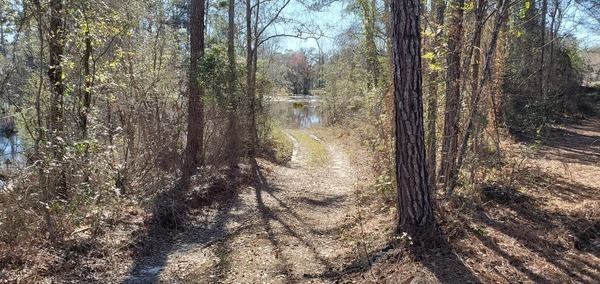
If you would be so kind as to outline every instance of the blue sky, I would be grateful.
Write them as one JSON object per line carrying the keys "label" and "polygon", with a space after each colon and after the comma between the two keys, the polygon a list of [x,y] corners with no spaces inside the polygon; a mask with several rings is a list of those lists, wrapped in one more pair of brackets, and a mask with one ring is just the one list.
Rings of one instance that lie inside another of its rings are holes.
{"label": "blue sky", "polygon": [[581,11],[580,7],[573,5],[567,9],[562,30],[562,32],[574,35],[577,39],[580,47],[584,48],[600,46],[600,23],[594,19],[591,19],[587,13]]}
{"label": "blue sky", "polygon": [[[316,33],[324,35],[318,41],[325,52],[336,47],[335,37],[357,21],[357,17],[354,15],[345,11],[348,1],[339,0],[335,0],[329,5],[323,8],[318,12],[312,11],[305,7],[298,0],[294,0],[283,10],[282,17],[293,19],[305,25],[304,29],[314,30]],[[594,20],[590,20],[588,15],[580,10],[573,2],[570,7],[566,10],[560,33],[574,35],[578,40],[580,47],[584,48],[596,46],[600,46],[600,23]],[[313,38],[309,39],[289,38],[280,38],[279,44],[281,51],[290,50],[308,49],[313,48],[318,49],[317,40]],[[289,25],[275,25],[272,32],[296,33],[297,28]],[[309,36],[305,32],[302,36]]]}
{"label": "blue sky", "polygon": [[[357,20],[354,15],[344,11],[348,2],[342,1],[336,1],[318,11],[312,11],[305,7],[297,1],[294,1],[283,10],[282,16],[286,18],[290,18],[294,19],[303,25],[305,30],[311,30],[317,35],[319,35],[318,44],[316,39],[312,38],[307,39],[293,38],[287,37],[281,39],[280,44],[282,51],[287,50],[298,50],[302,48],[308,49],[313,48],[318,49],[319,44],[326,51],[336,47],[335,37],[341,33]],[[288,25],[284,26],[280,25],[274,27],[278,32],[295,33],[298,27]],[[303,33],[303,37],[311,36],[307,33]]]}

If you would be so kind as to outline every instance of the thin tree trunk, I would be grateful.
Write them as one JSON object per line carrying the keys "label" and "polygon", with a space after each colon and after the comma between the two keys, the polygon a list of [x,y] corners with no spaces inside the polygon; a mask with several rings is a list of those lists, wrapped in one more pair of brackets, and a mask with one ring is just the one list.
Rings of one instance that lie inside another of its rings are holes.
{"label": "thin tree trunk", "polygon": [[50,52],[48,75],[52,88],[48,118],[49,140],[52,146],[50,151],[52,159],[54,163],[50,170],[50,189],[61,195],[64,199],[68,199],[65,170],[63,165],[64,157],[64,149],[66,137],[64,131],[64,116],[63,112],[64,94],[65,89],[62,62],[65,41],[63,16],[64,8],[61,0],[52,0],[49,4],[50,9],[49,42],[49,54]]}
{"label": "thin tree trunk", "polygon": [[[491,79],[492,68],[496,50],[497,43],[500,31],[506,20],[508,11],[509,4],[509,0],[500,0],[498,3],[498,8],[490,41],[489,47],[486,53],[485,66],[484,64],[483,76],[476,91],[473,95],[470,106],[471,112],[469,116],[465,133],[463,137],[457,160],[457,165],[455,175],[457,174],[461,167],[463,162],[470,137],[470,135],[478,135],[478,127],[475,127],[474,119],[478,116],[478,106],[483,89]],[[451,195],[455,186],[455,180],[448,189],[447,195]]]}
{"label": "thin tree trunk", "polygon": [[[429,74],[429,89],[427,111],[427,117],[428,121],[427,126],[427,135],[426,139],[427,145],[427,160],[429,177],[428,180],[428,184],[432,193],[435,192],[437,176],[437,130],[438,108],[438,83],[440,79],[440,72],[436,70],[432,70]],[[444,24],[446,5],[445,0],[434,0],[432,9],[435,13],[435,36],[431,44],[430,49],[434,52],[439,46],[442,28]]]}
{"label": "thin tree trunk", "polygon": [[460,66],[461,60],[462,39],[463,29],[464,0],[456,0],[451,2],[450,6],[452,10],[452,21],[449,28],[448,53],[447,57],[446,82],[446,94],[444,128],[444,134],[442,146],[442,155],[440,172],[444,187],[447,191],[455,178],[454,173],[456,170],[456,162],[458,147],[457,143],[459,132],[460,104],[461,98],[461,70]]}
{"label": "thin tree trunk", "polygon": [[427,181],[427,177],[424,136],[421,67],[420,36],[420,4],[418,0],[408,0],[404,1],[391,1],[393,31],[394,93],[395,101],[396,151],[396,172],[398,196],[398,219],[397,234],[406,233],[419,245],[431,244],[428,241],[435,236],[436,229],[432,206]]}
{"label": "thin tree trunk", "polygon": [[541,97],[545,102],[548,98],[548,91],[547,87],[548,83],[548,78],[546,75],[546,50],[546,23],[547,9],[548,11],[547,4],[547,0],[542,0],[541,27],[541,41],[540,64],[541,92]]}
{"label": "thin tree trunk", "polygon": [[81,99],[82,103],[79,114],[80,118],[82,136],[84,140],[88,138],[88,117],[91,105],[91,94],[92,82],[91,73],[90,62],[92,51],[91,37],[88,30],[86,30],[85,35],[85,46],[83,58],[84,75],[84,87],[82,97]]}
{"label": "thin tree trunk", "polygon": [[4,57],[6,58],[7,54],[6,47],[5,49],[4,42],[5,42],[4,39],[5,38],[4,31],[4,23],[0,21],[0,54]]}
{"label": "thin tree trunk", "polygon": [[239,104],[235,89],[237,80],[236,71],[235,46],[234,47],[235,35],[235,0],[229,0],[228,17],[227,49],[228,63],[228,81],[227,83],[228,93],[230,100],[230,104],[228,118],[228,126],[229,124],[228,135],[229,143],[228,148],[230,169],[236,169],[239,161],[239,144],[238,121],[238,114],[237,112]]}
{"label": "thin tree trunk", "polygon": [[252,77],[253,73],[252,69],[253,61],[252,34],[252,11],[251,0],[246,0],[246,93],[249,104],[248,109],[248,113],[250,121],[250,127],[248,127],[248,145],[249,155],[254,158],[255,152],[255,143],[254,138],[253,127],[255,119],[254,102],[255,104],[254,93],[254,86]]}
{"label": "thin tree trunk", "polygon": [[[551,15],[552,19],[551,18],[550,32],[550,36],[549,43],[550,41],[549,54],[549,59],[547,65],[551,67],[554,65],[554,43],[557,34],[560,27],[562,11],[560,9],[560,4],[558,0],[553,0],[554,9]],[[547,73],[548,79],[551,75],[550,72]],[[557,20],[558,17],[558,22]]]}
{"label": "thin tree trunk", "polygon": [[[41,142],[45,139],[45,134],[42,116],[42,96],[44,81],[44,69],[43,65],[40,65],[39,84],[35,102],[36,118],[38,130],[34,145],[36,163],[40,162],[38,165],[38,176],[41,193],[41,205],[49,239],[52,244],[56,244],[56,229],[53,223],[49,208],[50,206],[50,200],[49,185],[45,171],[46,166],[42,158]],[[38,17],[40,48],[39,55],[41,61],[45,57],[44,50],[44,36],[42,20],[42,9],[40,3],[36,1],[36,5]]]}
{"label": "thin tree trunk", "polygon": [[[549,60],[548,64],[549,66],[553,66],[554,47],[555,33],[556,19],[558,15],[557,15],[559,11],[559,7],[558,0],[553,0],[554,9],[551,13],[551,21],[549,29],[550,33],[550,37],[549,42],[550,42],[549,53]],[[549,71],[549,75],[550,77],[550,73]]]}
{"label": "thin tree trunk", "polygon": [[[471,67],[471,97],[469,107],[470,112],[469,117],[469,123],[473,121],[473,117],[477,112],[476,110],[479,99],[479,78],[481,41],[484,24],[484,18],[487,5],[487,0],[479,0],[477,2],[475,26],[472,42],[468,49],[464,68],[468,71]],[[452,195],[456,183],[456,179],[466,150],[466,145],[463,138],[463,142],[460,147],[457,156],[457,163],[451,176],[450,183],[446,187],[446,195]],[[464,133],[465,137],[469,137],[472,126],[470,123]],[[473,61],[472,67],[471,65],[471,61]],[[463,73],[466,75],[466,71]]]}
{"label": "thin tree trunk", "polygon": [[204,94],[204,90],[199,81],[199,65],[204,52],[204,19],[205,9],[204,0],[191,0],[190,17],[190,66],[189,85],[187,139],[186,151],[183,168],[184,178],[188,178],[196,172],[197,168],[204,165],[203,139],[204,131],[204,105],[203,100]]}
{"label": "thin tree trunk", "polygon": [[258,141],[257,110],[256,85],[256,76],[257,68],[256,64],[257,60],[256,48],[258,47],[258,19],[254,18],[254,26],[252,20],[252,14],[259,15],[260,1],[257,2],[255,6],[255,11],[252,10],[251,0],[246,0],[246,25],[247,33],[246,37],[247,51],[246,57],[247,73],[247,83],[246,90],[249,101],[249,111],[250,127],[248,127],[248,148],[250,157],[255,157],[257,153]]}
{"label": "thin tree trunk", "polygon": [[[93,50],[92,47],[92,41],[88,25],[86,25],[86,29],[84,32],[84,53],[82,59],[84,82],[82,93],[80,98],[81,104],[79,107],[79,117],[82,139],[87,140],[89,135],[88,131],[88,117],[91,107],[91,94],[93,75],[92,77],[90,62]],[[84,182],[88,183],[90,175],[89,162],[89,143],[86,143],[83,155],[85,165],[84,166]],[[83,11],[87,14],[87,9]]]}
{"label": "thin tree trunk", "polygon": [[365,44],[364,42],[365,50],[366,64],[367,70],[370,76],[369,85],[370,88],[378,87],[380,74],[380,69],[377,52],[377,47],[375,43],[376,19],[376,8],[374,0],[359,0],[359,4],[363,12],[363,26],[365,34]]}
{"label": "thin tree trunk", "polygon": [[[477,0],[477,6],[475,14],[475,28],[473,33],[473,37],[471,43],[468,47],[467,51],[467,55],[465,57],[464,70],[463,74],[467,74],[470,68],[471,72],[471,94],[473,94],[475,89],[477,89],[479,78],[478,79],[481,51],[481,44],[483,28],[485,24],[484,20],[485,14],[487,7],[487,0]],[[473,65],[470,64],[473,60]]]}

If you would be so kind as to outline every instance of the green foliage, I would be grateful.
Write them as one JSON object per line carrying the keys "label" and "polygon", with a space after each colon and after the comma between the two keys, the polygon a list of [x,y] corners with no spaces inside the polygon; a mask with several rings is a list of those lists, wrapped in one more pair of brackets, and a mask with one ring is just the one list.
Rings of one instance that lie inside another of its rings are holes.
{"label": "green foliage", "polygon": [[328,155],[325,146],[322,142],[316,140],[315,137],[310,136],[303,132],[299,130],[290,130],[289,132],[292,136],[298,140],[302,147],[305,147],[308,153],[308,158],[307,165],[310,167],[319,167],[323,165],[328,162]]}
{"label": "green foliage", "polygon": [[330,124],[337,124],[348,123],[354,117],[358,115],[357,110],[362,103],[359,102],[364,99],[364,95],[367,91],[368,77],[365,70],[359,67],[360,61],[358,55],[354,55],[345,51],[341,51],[338,55],[333,56],[332,60],[323,66],[323,76],[325,83],[325,87],[317,92],[322,96],[324,100],[323,107]]}
{"label": "green foliage", "polygon": [[527,14],[531,7],[531,3],[530,1],[526,1],[523,3],[523,7],[520,10],[520,18],[523,19],[527,16]]}
{"label": "green foliage", "polygon": [[426,53],[422,54],[422,59],[427,61],[432,60],[434,60],[436,57],[435,53],[431,52],[424,52]]}
{"label": "green foliage", "polygon": [[577,94],[580,90],[585,64],[576,46],[563,42],[558,41],[553,43],[554,47],[551,62],[548,47],[545,57],[545,64],[544,73],[547,78],[547,87],[546,99],[542,93],[542,81],[539,70],[541,54],[539,48],[530,48],[540,44],[536,34],[523,31],[523,35],[518,38],[512,38],[509,45],[510,49],[506,64],[503,89],[503,102],[502,109],[505,124],[511,133],[518,134],[534,135],[538,129],[543,129],[547,124],[555,121],[563,115],[576,111],[578,98]]}
{"label": "green foliage", "polygon": [[534,100],[526,96],[507,96],[504,108],[506,115],[507,125],[510,132],[516,134],[533,134],[539,129],[545,126],[556,118],[554,110],[556,107],[553,102],[546,102]]}
{"label": "green foliage", "polygon": [[291,159],[293,152],[293,144],[292,140],[288,136],[288,135],[279,124],[274,123],[272,127],[270,132],[270,136],[268,141],[269,147],[273,151],[272,158],[274,158],[275,162],[279,164],[287,164]]}
{"label": "green foliage", "polygon": [[198,79],[201,85],[204,86],[209,96],[214,98],[221,102],[225,101],[224,95],[226,94],[228,73],[227,62],[226,47],[219,45],[213,45],[212,47],[206,50],[198,65],[199,73],[199,77]]}

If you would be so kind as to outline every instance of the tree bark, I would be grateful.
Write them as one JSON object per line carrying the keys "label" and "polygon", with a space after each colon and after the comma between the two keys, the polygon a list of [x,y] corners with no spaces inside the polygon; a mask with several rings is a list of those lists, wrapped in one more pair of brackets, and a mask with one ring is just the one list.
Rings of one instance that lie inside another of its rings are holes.
{"label": "tree bark", "polygon": [[[80,103],[78,111],[81,136],[82,140],[86,143],[83,155],[84,171],[83,176],[84,182],[88,183],[90,178],[89,157],[89,144],[86,140],[89,138],[88,122],[88,118],[91,107],[91,99],[92,95],[91,91],[93,83],[93,78],[91,64],[92,54],[93,56],[92,38],[90,34],[90,26],[86,18],[85,23],[86,23],[84,33],[84,53],[82,57],[83,75],[84,84],[79,99]],[[88,13],[87,4],[84,7],[84,14]]]}
{"label": "tree bark", "polygon": [[380,70],[377,47],[375,43],[376,20],[376,4],[374,0],[359,0],[359,4],[363,12],[363,26],[365,33],[365,41],[364,45],[365,49],[366,64],[367,70],[370,76],[369,85],[370,88],[375,88],[379,85]]}
{"label": "tree bark", "polygon": [[88,138],[88,116],[91,105],[91,93],[92,83],[90,63],[91,58],[92,54],[92,48],[91,37],[87,29],[84,34],[85,38],[84,42],[85,46],[84,53],[82,60],[84,71],[84,87],[81,97],[81,104],[79,113],[82,136],[84,140]]}
{"label": "tree bark", "polygon": [[435,236],[436,228],[430,196],[427,184],[427,175],[425,153],[423,115],[420,39],[420,4],[418,0],[407,0],[403,1],[391,1],[393,36],[394,89],[396,152],[396,165],[398,218],[397,233],[405,233],[420,245],[424,245]]}
{"label": "tree bark", "polygon": [[[428,121],[427,126],[427,135],[426,139],[427,147],[427,160],[429,177],[428,180],[428,184],[432,193],[435,192],[436,187],[437,165],[437,130],[438,108],[438,83],[440,79],[440,72],[436,70],[432,70],[429,74],[429,87],[427,111],[427,117]],[[430,47],[431,50],[435,53],[439,45],[442,30],[444,23],[446,4],[444,0],[435,0],[433,3],[432,12],[435,12],[435,35]]]}
{"label": "tree bark", "polygon": [[190,61],[188,107],[187,143],[186,148],[183,167],[184,178],[188,178],[196,172],[198,167],[204,165],[203,141],[204,129],[204,105],[203,101],[204,94],[204,90],[199,81],[199,65],[204,52],[204,23],[205,6],[204,0],[191,0],[190,15]]}
{"label": "tree bark", "polygon": [[238,96],[236,94],[236,84],[237,80],[236,69],[235,48],[234,44],[235,38],[235,0],[229,0],[228,17],[227,49],[228,63],[228,78],[227,87],[230,103],[228,118],[228,123],[229,127],[228,132],[228,140],[229,164],[231,169],[236,169],[239,161],[239,144],[238,121],[238,116],[237,112],[239,104]]}
{"label": "tree bark", "polygon": [[50,52],[48,75],[51,86],[51,93],[48,117],[48,127],[49,131],[47,139],[52,145],[50,152],[53,161],[48,179],[49,181],[49,188],[60,195],[63,199],[68,199],[65,170],[63,165],[64,161],[65,134],[64,131],[64,116],[63,112],[64,106],[64,93],[65,89],[63,68],[62,64],[64,52],[65,37],[64,32],[64,8],[61,0],[52,0],[49,4],[50,11],[49,40],[49,54]]}
{"label": "tree bark", "polygon": [[[461,167],[464,156],[466,153],[466,146],[465,142],[469,139],[473,127],[472,123],[474,118],[477,114],[477,106],[479,102],[479,88],[480,90],[479,77],[480,61],[482,33],[483,32],[485,12],[487,7],[487,0],[478,0],[475,16],[475,27],[473,37],[471,44],[468,48],[465,65],[465,77],[470,67],[471,71],[471,88],[469,121],[467,128],[464,132],[464,138],[458,151],[456,165],[453,170],[449,184],[446,185],[446,193],[448,196],[452,194],[455,186],[458,173]],[[471,62],[473,62],[472,67]]]}
{"label": "tree bark", "polygon": [[540,39],[541,37],[540,67],[541,91],[540,89],[542,99],[545,101],[548,99],[548,87],[547,89],[548,82],[548,78],[546,75],[546,33],[546,19],[548,7],[547,0],[542,0],[541,24],[540,29],[541,27],[541,34]]}
{"label": "tree bark", "polygon": [[[45,171],[46,167],[43,162],[38,165],[38,173],[39,185],[41,193],[41,206],[49,239],[52,244],[56,244],[56,229],[49,209],[51,199],[49,185]],[[44,81],[44,67],[40,65],[39,81],[38,90],[36,95],[35,104],[37,128],[37,136],[34,142],[35,159],[42,159],[42,145],[40,145],[45,138],[46,134],[44,130],[42,104],[42,97]],[[35,3],[39,21],[38,22],[38,26],[40,46],[39,55],[40,61],[45,57],[44,50],[44,25],[41,21],[43,13],[42,12],[42,8],[39,1]]]}
{"label": "tree bark", "polygon": [[248,127],[248,148],[250,157],[254,157],[256,154],[256,145],[257,141],[255,138],[257,130],[256,123],[256,109],[255,82],[254,78],[255,74],[254,69],[254,62],[255,50],[253,47],[253,31],[254,31],[252,23],[252,9],[251,0],[246,0],[246,51],[246,91],[249,102],[249,111],[250,127]]}
{"label": "tree bark", "polygon": [[[500,31],[506,20],[510,0],[499,0],[497,4],[498,6],[493,28],[488,49],[486,52],[485,61],[483,72],[483,76],[479,82],[473,85],[474,87],[470,105],[471,113],[470,113],[465,131],[459,151],[457,159],[457,165],[454,174],[455,177],[462,166],[469,140],[472,135],[477,136],[479,131],[475,124],[475,119],[478,115],[479,111],[478,107],[482,92],[487,83],[491,80],[492,69],[499,35]],[[451,195],[454,189],[456,180],[453,180],[449,186],[447,194]],[[479,80],[475,76],[473,80]]]}
{"label": "tree bark", "polygon": [[447,63],[446,76],[446,96],[444,120],[444,134],[442,146],[442,153],[440,175],[445,189],[447,190],[449,186],[456,177],[452,174],[456,171],[456,163],[458,147],[457,143],[459,132],[460,104],[461,98],[461,56],[463,29],[464,0],[453,0],[450,5],[452,12],[452,21],[449,28],[448,53],[446,59]]}

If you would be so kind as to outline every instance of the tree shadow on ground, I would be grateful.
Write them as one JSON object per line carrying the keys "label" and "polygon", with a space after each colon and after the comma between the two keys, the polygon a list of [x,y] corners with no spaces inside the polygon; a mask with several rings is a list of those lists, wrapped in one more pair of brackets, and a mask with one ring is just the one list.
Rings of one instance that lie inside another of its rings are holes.
{"label": "tree shadow on ground", "polygon": [[550,159],[565,163],[575,163],[585,165],[597,165],[600,161],[600,94],[595,91],[588,90],[585,92],[592,92],[595,99],[584,99],[589,106],[594,111],[590,113],[587,118],[563,118],[559,119],[558,123],[545,128],[541,136],[521,135],[514,136],[518,141],[523,142],[531,146],[541,143],[542,147],[539,148],[540,153]]}
{"label": "tree shadow on ground", "polygon": [[[408,283],[418,275],[424,272],[430,276],[424,280],[424,283],[429,283],[435,279],[441,283],[482,283],[469,267],[468,268],[461,259],[454,251],[451,245],[443,239],[435,249],[426,249],[411,247],[394,241],[382,248],[368,252],[367,256],[361,258],[338,270],[329,271],[325,273],[317,275],[309,275],[309,278],[324,279],[328,279],[334,281],[343,281],[345,279],[355,279],[359,278],[366,282],[379,283]],[[373,277],[377,274],[380,278]]]}
{"label": "tree shadow on ground", "polygon": [[[296,229],[284,218],[284,214],[293,219],[303,227],[302,229],[312,234],[323,234],[317,229],[315,229],[284,201],[276,196],[276,192],[280,189],[269,183],[262,170],[259,166],[256,160],[252,160],[251,165],[254,182],[255,198],[259,216],[259,225],[266,234],[272,248],[275,253],[275,257],[279,262],[277,274],[285,277],[284,281],[288,284],[308,275],[309,274],[295,275],[292,269],[292,259],[288,259],[281,253],[282,249],[286,244],[281,242],[282,234],[290,237],[294,239],[310,251],[313,259],[328,272],[334,270],[334,263],[322,255],[313,244],[313,240],[309,239],[300,232],[301,230]],[[317,198],[311,198],[303,201],[296,198],[291,198],[292,202],[304,203],[313,206],[323,206],[340,201],[339,197],[321,199]],[[276,204],[283,210],[276,211],[264,202],[265,194],[276,201]],[[283,232],[280,233],[276,232],[273,224],[278,224]],[[332,230],[340,230],[347,225],[343,224]]]}
{"label": "tree shadow on ground", "polygon": [[[536,172],[524,175],[518,188],[487,188],[485,208],[472,214],[473,224],[467,228],[468,234],[474,237],[484,246],[495,253],[500,260],[499,264],[490,263],[491,273],[504,278],[510,282],[518,280],[509,278],[498,270],[496,266],[507,268],[521,272],[511,276],[520,278],[524,276],[524,280],[539,283],[549,283],[569,279],[583,283],[600,281],[600,272],[597,266],[589,262],[589,258],[599,258],[598,235],[600,231],[600,215],[592,213],[598,209],[598,189],[562,179],[556,176],[545,173]],[[469,252],[468,246],[458,249],[476,262],[485,262],[490,260]],[[496,192],[500,191],[504,192],[503,197],[489,193],[492,189]],[[540,180],[549,181],[549,186],[539,185]],[[576,206],[587,206],[591,208],[577,208]]]}
{"label": "tree shadow on ground", "polygon": [[[152,216],[146,223],[146,228],[139,240],[135,245],[134,254],[134,264],[125,283],[155,283],[165,280],[160,278],[161,273],[168,264],[171,256],[179,250],[183,250],[187,247],[207,247],[215,245],[212,250],[217,258],[216,262],[206,266],[195,272],[185,271],[187,280],[202,281],[220,281],[226,279],[234,269],[232,266],[235,247],[228,241],[239,234],[258,231],[268,243],[270,255],[277,264],[271,268],[285,282],[295,282],[305,277],[292,270],[297,260],[284,253],[288,245],[283,242],[286,238],[298,244],[310,253],[309,258],[317,265],[327,271],[334,270],[334,263],[321,253],[310,236],[328,233],[334,234],[349,225],[344,223],[324,231],[314,227],[297,212],[299,205],[316,207],[342,202],[341,198],[326,196],[321,199],[317,197],[300,200],[296,198],[280,198],[277,193],[283,190],[270,183],[265,176],[265,169],[260,167],[255,159],[251,159],[246,184],[252,184],[251,190],[254,200],[250,202],[241,200],[235,186],[224,180],[216,180],[190,193],[181,190],[181,184],[155,197]],[[207,217],[205,212],[211,206],[217,206]],[[231,228],[234,223],[242,224],[236,228]],[[239,212],[241,207],[245,207],[243,215]],[[203,218],[206,222],[198,221]]]}
{"label": "tree shadow on ground", "polygon": [[429,281],[437,281],[441,283],[482,283],[473,272],[456,253],[451,245],[439,230],[437,235],[430,238],[438,241],[433,248],[424,248],[408,244],[406,240],[400,240],[395,238],[384,246],[364,253],[361,257],[343,267],[320,274],[305,276],[314,279],[324,279],[344,283],[345,280],[369,283],[408,283],[425,272],[428,276],[415,283],[432,283]]}
{"label": "tree shadow on ground", "polygon": [[438,250],[429,251],[424,253],[423,258],[418,261],[430,272],[435,276],[440,283],[482,283],[480,279],[475,275],[471,268],[468,267],[445,237],[439,236],[442,241]]}
{"label": "tree shadow on ground", "polygon": [[[565,179],[553,174],[533,170],[523,174],[516,187],[504,188],[497,185],[489,185],[482,188],[483,202],[477,207],[472,206],[470,198],[443,201],[449,203],[456,202],[458,206],[443,205],[449,218],[440,217],[441,226],[450,242],[443,241],[439,249],[424,251],[416,258],[407,259],[408,251],[396,248],[393,243],[382,249],[370,252],[370,261],[360,260],[326,277],[356,279],[358,275],[369,281],[369,273],[382,277],[368,282],[383,283],[409,283],[415,276],[415,271],[429,275],[426,281],[445,283],[516,283],[520,282],[551,283],[574,281],[581,283],[600,283],[600,270],[597,264],[600,258],[600,193],[598,189]],[[454,223],[448,221],[455,218]]]}
{"label": "tree shadow on ground", "polygon": [[[587,165],[595,165],[600,163],[600,123],[595,126],[587,125],[585,126],[581,125],[565,126],[569,128],[552,128],[551,133],[547,138],[543,140],[542,147],[540,152],[550,158],[566,163],[577,163]],[[591,129],[597,127],[599,129]],[[583,132],[577,130],[583,130]]]}
{"label": "tree shadow on ground", "polygon": [[[184,248],[188,245],[195,245],[208,246],[222,239],[232,232],[225,227],[227,223],[234,221],[240,221],[240,216],[231,212],[238,202],[235,184],[235,177],[231,179],[221,176],[216,176],[203,184],[198,181],[180,180],[170,189],[162,192],[155,197],[150,217],[145,223],[145,229],[141,231],[137,241],[131,245],[135,246],[133,252],[134,263],[127,277],[122,283],[157,283],[161,273],[166,266],[170,255],[178,248]],[[203,209],[207,209],[218,205],[219,209],[209,213],[203,213]],[[202,217],[211,222],[201,222]]]}

